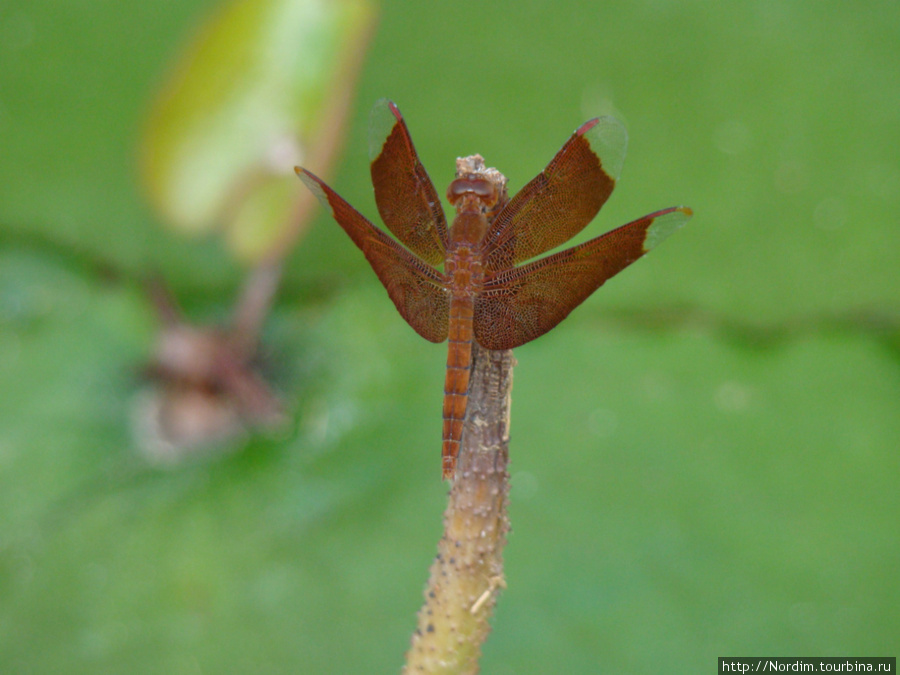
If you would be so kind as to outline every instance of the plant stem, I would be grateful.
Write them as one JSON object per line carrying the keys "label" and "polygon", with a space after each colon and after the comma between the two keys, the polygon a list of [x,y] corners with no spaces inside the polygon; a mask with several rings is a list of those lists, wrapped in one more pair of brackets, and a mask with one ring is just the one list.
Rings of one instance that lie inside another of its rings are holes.
{"label": "plant stem", "polygon": [[489,622],[499,589],[505,587],[501,554],[509,528],[507,511],[509,480],[507,469],[513,358],[512,351],[488,351],[473,342],[473,364],[463,436],[455,478],[444,515],[444,534],[438,545],[438,553],[431,567],[429,581],[404,671],[408,675],[421,673],[455,675],[478,673],[482,644],[491,630]]}

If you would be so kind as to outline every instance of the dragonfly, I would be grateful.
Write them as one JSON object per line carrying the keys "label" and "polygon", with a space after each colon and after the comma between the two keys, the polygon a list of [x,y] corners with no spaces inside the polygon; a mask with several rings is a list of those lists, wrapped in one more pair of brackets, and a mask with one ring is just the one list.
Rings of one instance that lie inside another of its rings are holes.
{"label": "dragonfly", "polygon": [[607,280],[638,259],[686,223],[693,211],[681,206],[657,211],[578,245],[529,262],[572,238],[590,223],[612,193],[622,168],[628,137],[623,125],[612,117],[597,117],[583,124],[569,138],[544,170],[509,199],[503,186],[480,171],[459,171],[447,190],[447,199],[457,212],[449,229],[436,189],[419,159],[403,116],[393,101],[379,100],[372,113],[370,144],[371,174],[378,213],[395,240],[373,224],[313,173],[297,166],[297,174],[361,250],[402,317],[420,336],[437,344],[449,339],[443,402],[442,478],[454,478],[467,404],[473,340],[488,350],[510,350],[536,339],[556,326]]}

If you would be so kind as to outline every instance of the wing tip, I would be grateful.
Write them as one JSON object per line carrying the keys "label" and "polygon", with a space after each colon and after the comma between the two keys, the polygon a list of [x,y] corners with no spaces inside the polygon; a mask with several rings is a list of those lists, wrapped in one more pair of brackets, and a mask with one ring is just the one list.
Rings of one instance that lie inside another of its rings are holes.
{"label": "wing tip", "polygon": [[388,107],[398,122],[403,120],[402,116],[397,105],[392,101],[387,99],[383,99],[386,101]]}
{"label": "wing tip", "polygon": [[575,135],[582,136],[599,123],[600,119],[598,116],[589,120],[580,126],[575,132]]}
{"label": "wing tip", "polygon": [[610,116],[602,116],[591,119],[576,130],[576,135],[582,137],[586,140],[592,151],[598,158],[602,168],[611,179],[617,180],[621,172],[628,145],[628,135],[624,125],[617,118]]}
{"label": "wing tip", "polygon": [[309,189],[322,205],[330,207],[324,187],[324,182],[313,173],[299,166],[295,166],[294,170],[303,184]]}
{"label": "wing tip", "polygon": [[373,107],[373,113],[386,109],[391,112],[394,118],[399,121],[402,120],[402,116],[397,105],[393,101],[386,97],[377,99]]}
{"label": "wing tip", "polygon": [[652,220],[646,231],[643,248],[647,253],[684,226],[694,213],[690,207],[680,206],[664,210],[651,216]]}
{"label": "wing tip", "polygon": [[370,114],[369,135],[369,159],[374,162],[379,157],[388,138],[397,124],[403,124],[403,118],[396,104],[387,98],[380,98],[375,104]]}

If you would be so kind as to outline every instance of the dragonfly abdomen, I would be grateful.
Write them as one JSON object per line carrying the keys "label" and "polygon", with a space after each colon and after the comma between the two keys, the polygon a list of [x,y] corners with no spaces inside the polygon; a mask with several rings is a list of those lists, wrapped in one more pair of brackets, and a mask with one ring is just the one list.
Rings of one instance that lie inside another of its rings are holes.
{"label": "dragonfly abdomen", "polygon": [[474,301],[470,294],[454,294],[450,303],[449,345],[444,388],[442,461],[443,475],[445,479],[454,477],[467,405],[472,349]]}

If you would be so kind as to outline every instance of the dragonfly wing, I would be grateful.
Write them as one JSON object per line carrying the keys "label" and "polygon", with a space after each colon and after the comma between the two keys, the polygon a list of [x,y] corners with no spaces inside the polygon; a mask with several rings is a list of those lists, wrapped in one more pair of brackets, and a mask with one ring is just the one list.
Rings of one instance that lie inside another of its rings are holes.
{"label": "dragonfly wing", "polygon": [[448,241],[448,233],[445,216],[436,190],[420,161],[402,116],[394,103],[383,99],[376,103],[371,116],[369,145],[370,149],[371,172],[377,206],[381,217],[388,229],[406,246],[427,263],[436,265],[444,262]]}
{"label": "dragonfly wing", "polygon": [[401,315],[418,334],[431,342],[441,342],[447,339],[448,331],[450,293],[446,287],[443,275],[431,266],[417,258],[372,224],[319,178],[310,172],[298,167],[297,172],[300,178],[326,208],[330,209],[335,219],[357,246],[361,249]]}
{"label": "dragonfly wing", "polygon": [[541,254],[567,241],[584,228],[595,216],[612,192],[621,170],[627,146],[627,134],[622,124],[610,116],[591,120],[576,130],[546,168],[516,194],[495,218],[485,240],[485,259],[489,270],[502,270]]}
{"label": "dragonfly wing", "polygon": [[522,266],[492,274],[486,279],[483,290],[476,298],[474,310],[474,329],[477,342],[487,349],[512,349],[537,338],[553,328],[607,280],[646,253],[686,223],[691,214],[690,208],[676,207],[648,215],[580,245]]}

